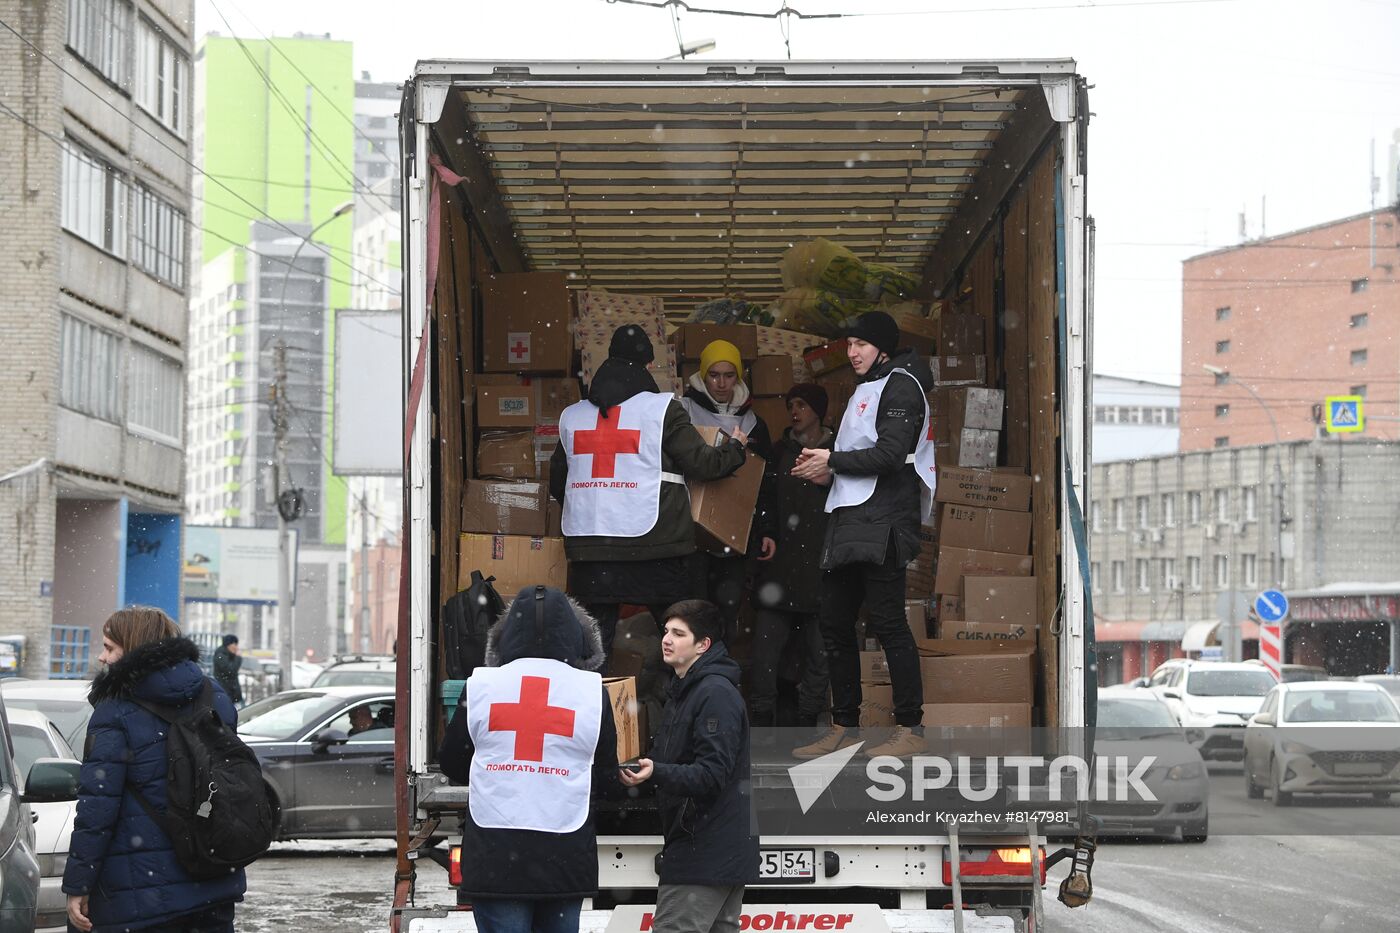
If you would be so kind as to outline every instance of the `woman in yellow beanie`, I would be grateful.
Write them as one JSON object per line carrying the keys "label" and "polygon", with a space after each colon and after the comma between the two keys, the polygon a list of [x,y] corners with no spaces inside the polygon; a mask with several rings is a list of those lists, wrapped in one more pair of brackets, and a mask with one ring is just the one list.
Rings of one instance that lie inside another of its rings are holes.
{"label": "woman in yellow beanie", "polygon": [[[766,424],[752,411],[750,391],[743,380],[743,365],[739,349],[727,340],[715,340],[705,346],[700,356],[700,371],[692,375],[681,402],[695,425],[716,427],[726,431],[740,430],[748,436],[748,448],[768,461],[772,456],[772,443]],[[743,595],[748,564],[746,557],[725,549],[725,553],[709,553],[708,588],[710,597],[720,608],[725,620],[725,640],[731,644],[736,631],[738,612]],[[766,483],[758,498],[747,554],[765,562],[776,552],[776,516],[770,506],[771,490]]]}

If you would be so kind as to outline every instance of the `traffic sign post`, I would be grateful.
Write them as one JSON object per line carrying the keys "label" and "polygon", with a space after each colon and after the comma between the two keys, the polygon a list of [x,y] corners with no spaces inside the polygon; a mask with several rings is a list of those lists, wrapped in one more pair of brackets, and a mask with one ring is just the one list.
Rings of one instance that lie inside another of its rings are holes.
{"label": "traffic sign post", "polygon": [[1289,602],[1285,594],[1278,590],[1267,590],[1259,593],[1254,602],[1254,612],[1260,622],[1259,631],[1259,654],[1261,662],[1282,682],[1282,666],[1284,662],[1284,625],[1289,609]]}
{"label": "traffic sign post", "polygon": [[1349,395],[1347,396],[1330,396],[1326,398],[1324,407],[1325,427],[1328,432],[1334,434],[1363,432],[1365,423],[1364,400],[1363,396]]}

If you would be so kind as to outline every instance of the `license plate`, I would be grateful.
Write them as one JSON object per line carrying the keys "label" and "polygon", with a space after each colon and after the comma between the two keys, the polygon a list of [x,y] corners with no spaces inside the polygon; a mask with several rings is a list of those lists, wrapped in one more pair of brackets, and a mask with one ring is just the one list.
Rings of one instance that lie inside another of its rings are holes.
{"label": "license plate", "polygon": [[760,864],[759,883],[815,882],[815,849],[761,849],[760,854]]}
{"label": "license plate", "polygon": [[1336,775],[1342,776],[1377,776],[1383,774],[1383,767],[1380,763],[1364,762],[1339,762],[1334,765]]}

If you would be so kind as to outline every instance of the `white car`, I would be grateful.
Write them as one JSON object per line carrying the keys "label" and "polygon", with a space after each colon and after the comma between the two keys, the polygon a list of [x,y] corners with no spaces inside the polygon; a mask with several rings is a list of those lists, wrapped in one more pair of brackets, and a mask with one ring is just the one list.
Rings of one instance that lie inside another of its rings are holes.
{"label": "white car", "polygon": [[87,726],[93,708],[88,699],[92,681],[72,679],[32,680],[15,679],[0,681],[0,689],[7,709],[12,711],[21,709],[39,712],[53,723],[71,748],[81,751],[85,740]]}
{"label": "white car", "polygon": [[1162,699],[1205,759],[1237,761],[1243,757],[1242,735],[1245,724],[1259,710],[1265,696],[1278,682],[1272,673],[1261,665],[1248,662],[1236,663],[1213,661],[1178,661],[1165,664],[1153,674],[1148,688]]}
{"label": "white car", "polygon": [[[61,889],[76,809],[76,801],[30,802],[30,809],[35,821],[35,851],[41,875],[36,924],[37,933],[63,933],[67,928],[67,899]],[[70,747],[51,721],[42,714],[10,705],[7,710],[16,764],[20,774],[27,774],[39,758],[76,759]]]}

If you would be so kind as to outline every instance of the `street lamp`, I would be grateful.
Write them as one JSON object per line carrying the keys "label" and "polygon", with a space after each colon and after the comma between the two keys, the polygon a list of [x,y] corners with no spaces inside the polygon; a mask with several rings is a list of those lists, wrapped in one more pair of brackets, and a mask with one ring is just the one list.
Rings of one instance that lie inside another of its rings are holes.
{"label": "street lamp", "polygon": [[[288,509],[282,502],[283,485],[287,476],[288,391],[287,387],[286,344],[284,337],[279,335],[274,351],[275,375],[275,406],[273,411],[277,470],[275,479],[278,538],[278,617],[280,641],[279,659],[283,677],[282,689],[291,689],[294,658],[291,582],[289,521],[297,519],[300,513],[296,496]],[[351,211],[355,203],[351,200],[338,205],[331,214],[302,237],[284,271],[279,300],[282,334],[287,325],[286,293],[290,275],[302,250],[322,228]]]}

